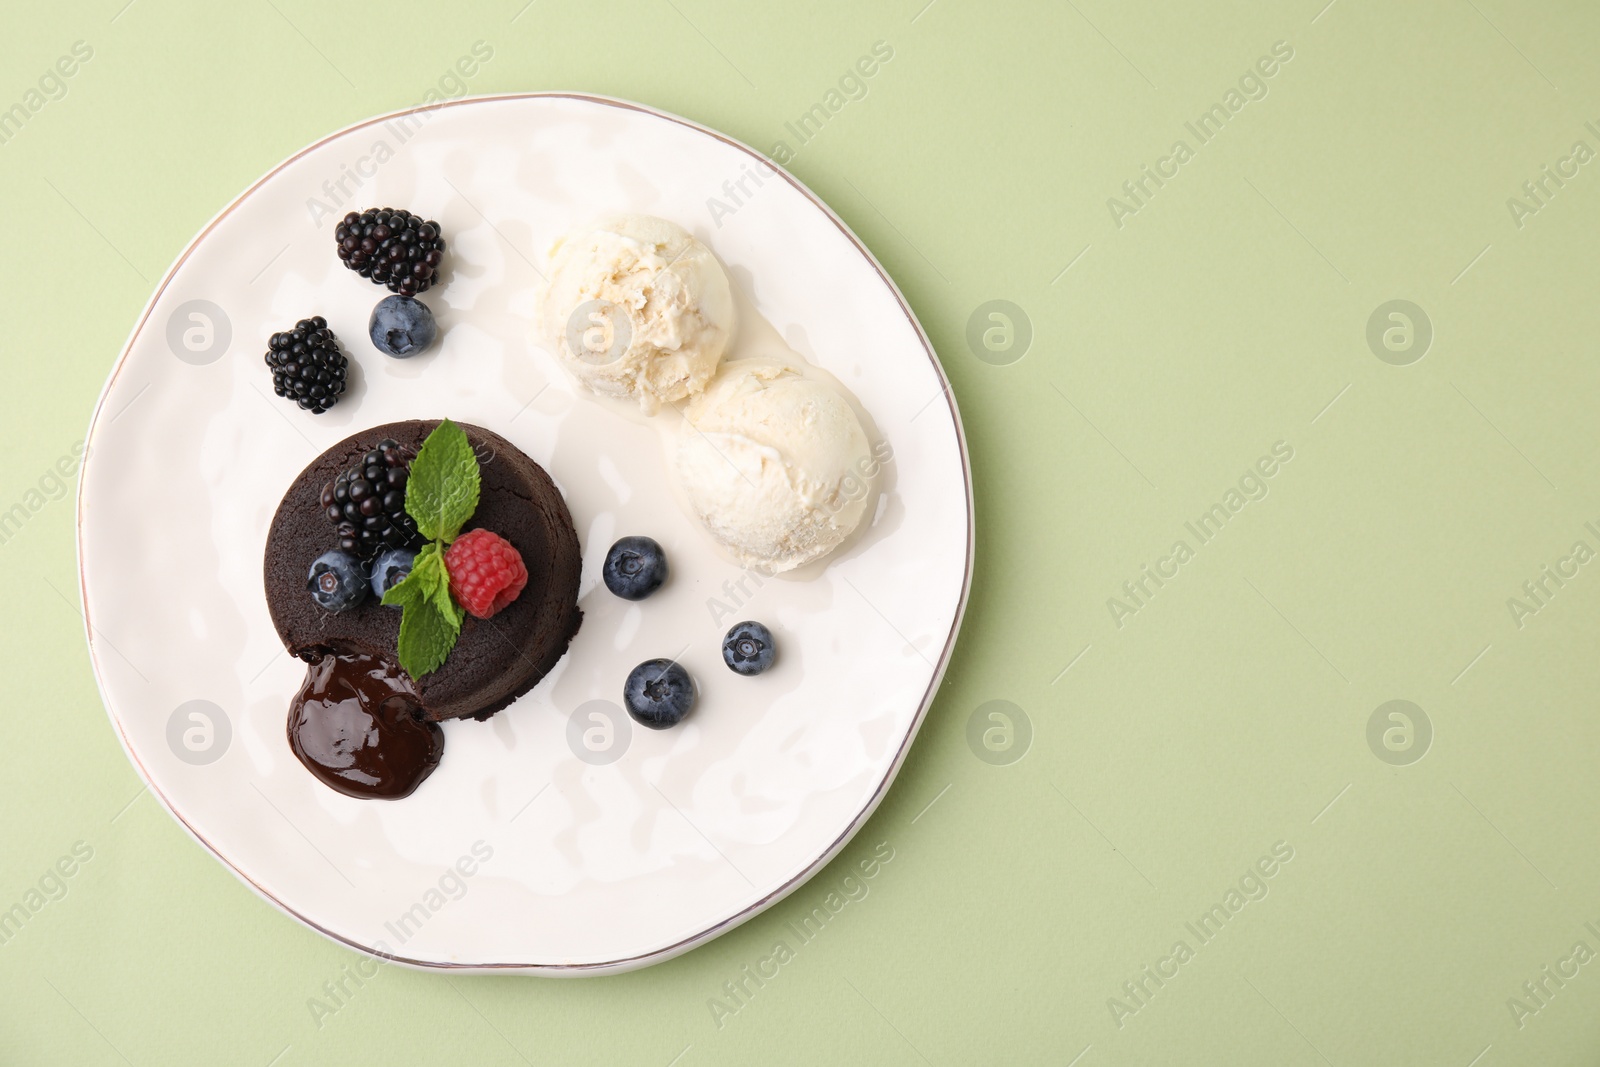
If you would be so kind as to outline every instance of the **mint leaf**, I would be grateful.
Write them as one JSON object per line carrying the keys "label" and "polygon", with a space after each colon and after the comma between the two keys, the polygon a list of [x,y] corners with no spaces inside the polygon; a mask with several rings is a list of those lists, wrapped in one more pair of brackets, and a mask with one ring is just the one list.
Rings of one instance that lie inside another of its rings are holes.
{"label": "mint leaf", "polygon": [[448,574],[441,561],[440,568],[441,579],[431,591],[430,602],[438,612],[449,620],[454,630],[459,632],[464,616],[464,611],[455,603],[450,592]]}
{"label": "mint leaf", "polygon": [[406,577],[386,591],[380,603],[387,606],[402,606],[428,600],[437,581],[436,569],[442,569],[442,563],[436,543],[427,543],[420,549],[413,561],[412,569]]}
{"label": "mint leaf", "polygon": [[446,544],[451,543],[476,509],[480,492],[480,473],[477,459],[464,431],[446,418],[429,434],[411,463],[404,506],[425,538]]}
{"label": "mint leaf", "polygon": [[431,601],[421,601],[404,607],[398,639],[398,658],[403,669],[414,678],[420,678],[441,666],[456,642],[459,630],[452,622],[440,613]]}
{"label": "mint leaf", "polygon": [[382,604],[403,608],[397,649],[400,666],[415,679],[438,669],[458,640],[463,614],[450,598],[448,578],[439,542],[430,542],[420,550],[407,577],[386,591]]}

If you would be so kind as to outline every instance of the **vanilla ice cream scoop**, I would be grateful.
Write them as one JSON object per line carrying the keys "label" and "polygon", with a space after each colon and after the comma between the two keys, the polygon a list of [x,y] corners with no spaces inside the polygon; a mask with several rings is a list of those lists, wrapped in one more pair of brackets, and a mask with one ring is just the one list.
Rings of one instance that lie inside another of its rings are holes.
{"label": "vanilla ice cream scoop", "polygon": [[555,244],[541,311],[546,339],[576,378],[597,394],[636,400],[644,413],[654,415],[661,404],[682,401],[700,392],[715,373],[735,329],[735,307],[729,281],[721,264],[706,246],[671,221],[645,215],[616,215],[573,230]]}
{"label": "vanilla ice cream scoop", "polygon": [[683,495],[716,542],[741,564],[772,574],[790,570],[827,554],[841,544],[859,524],[867,508],[878,463],[857,415],[847,400],[828,383],[806,373],[803,363],[760,358],[726,362],[704,392],[687,406],[673,465]]}

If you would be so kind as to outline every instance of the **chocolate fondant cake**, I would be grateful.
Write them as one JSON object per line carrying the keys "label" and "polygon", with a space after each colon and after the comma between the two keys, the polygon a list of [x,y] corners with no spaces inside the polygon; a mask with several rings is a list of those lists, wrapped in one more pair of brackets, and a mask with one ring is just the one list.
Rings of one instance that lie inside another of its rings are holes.
{"label": "chocolate fondant cake", "polygon": [[[521,595],[489,619],[465,617],[457,643],[438,669],[410,682],[427,718],[435,721],[467,717],[486,719],[529,690],[562,658],[582,619],[576,603],[581,565],[580,547],[568,507],[547,472],[508,441],[483,427],[461,424],[480,462],[481,490],[478,507],[463,530],[489,529],[507,539],[520,553],[529,577]],[[267,538],[264,573],[267,604],[280,637],[290,652],[313,664],[331,653],[357,653],[394,663],[402,611],[370,600],[356,610],[334,613],[322,609],[307,593],[307,575],[312,563],[335,543],[335,535],[320,498],[324,487],[386,438],[413,453],[439,422],[430,420],[382,424],[349,437],[319,456],[291,485],[276,513]]]}

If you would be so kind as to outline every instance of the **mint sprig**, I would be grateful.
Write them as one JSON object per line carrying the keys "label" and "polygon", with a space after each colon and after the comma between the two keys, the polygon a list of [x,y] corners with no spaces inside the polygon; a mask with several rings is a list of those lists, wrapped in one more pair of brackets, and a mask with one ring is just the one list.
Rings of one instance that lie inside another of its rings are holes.
{"label": "mint sprig", "polygon": [[482,486],[477,458],[464,432],[447,418],[431,432],[412,461],[407,482],[405,507],[428,542],[418,552],[409,575],[386,592],[381,603],[403,609],[397,647],[400,666],[415,679],[439,669],[457,642],[465,613],[450,595],[448,574],[444,561],[444,550],[476,510]]}
{"label": "mint sprig", "polygon": [[450,598],[448,576],[438,542],[430,542],[419,551],[409,575],[386,592],[381,603],[401,606],[402,614],[397,650],[401,666],[415,678],[436,670],[445,660],[458,638],[462,620],[461,610]]}

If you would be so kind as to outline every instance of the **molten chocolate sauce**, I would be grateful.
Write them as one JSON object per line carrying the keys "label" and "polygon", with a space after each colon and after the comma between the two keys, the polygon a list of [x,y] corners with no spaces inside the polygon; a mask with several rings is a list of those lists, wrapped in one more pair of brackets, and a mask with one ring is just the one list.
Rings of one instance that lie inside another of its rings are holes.
{"label": "molten chocolate sauce", "polygon": [[292,702],[288,719],[288,738],[292,751],[311,773],[336,791],[357,798],[400,799],[412,793],[433,771],[442,757],[445,741],[440,725],[425,720],[417,695],[399,669],[381,659],[361,653],[328,653],[309,665],[307,679]]}

